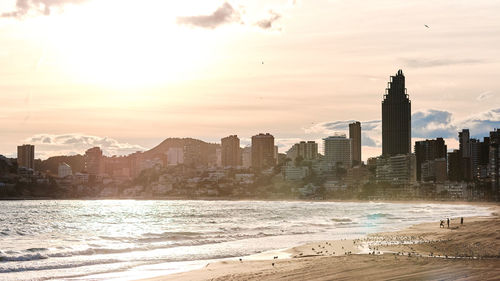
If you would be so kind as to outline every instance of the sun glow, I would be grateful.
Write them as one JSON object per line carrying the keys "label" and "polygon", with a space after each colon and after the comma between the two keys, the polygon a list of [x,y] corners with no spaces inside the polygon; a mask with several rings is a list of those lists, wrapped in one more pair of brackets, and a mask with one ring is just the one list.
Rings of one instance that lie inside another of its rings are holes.
{"label": "sun glow", "polygon": [[186,9],[181,4],[164,1],[148,1],[148,5],[133,4],[128,1],[95,1],[81,6],[68,8],[64,13],[49,19],[50,31],[48,47],[64,73],[72,79],[86,83],[98,84],[114,87],[140,87],[192,79],[212,63],[215,46],[215,38],[213,33],[190,28],[180,27],[175,23],[178,12]]}

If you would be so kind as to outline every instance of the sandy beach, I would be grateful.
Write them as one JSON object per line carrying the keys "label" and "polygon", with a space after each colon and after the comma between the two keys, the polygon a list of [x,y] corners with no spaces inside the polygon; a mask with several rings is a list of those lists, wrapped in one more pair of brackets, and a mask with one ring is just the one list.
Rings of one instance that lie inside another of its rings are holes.
{"label": "sandy beach", "polygon": [[491,206],[494,210],[494,216],[465,218],[464,224],[460,225],[460,218],[451,218],[449,229],[445,220],[443,229],[439,221],[415,225],[401,231],[372,234],[363,239],[351,240],[336,240],[311,243],[283,251],[269,252],[256,258],[249,257],[208,264],[198,270],[147,279],[151,281],[188,280],[500,280],[500,227],[499,206]]}

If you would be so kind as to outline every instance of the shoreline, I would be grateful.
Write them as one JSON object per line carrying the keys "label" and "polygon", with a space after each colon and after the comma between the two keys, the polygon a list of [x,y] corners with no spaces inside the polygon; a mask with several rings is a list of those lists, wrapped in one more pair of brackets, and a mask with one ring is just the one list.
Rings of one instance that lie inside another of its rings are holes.
{"label": "shoreline", "polygon": [[[439,228],[439,221],[421,223],[391,232],[380,232],[369,234],[360,239],[350,239],[318,241],[280,250],[274,250],[239,258],[230,258],[192,270],[139,280],[146,281],[195,280],[304,280],[308,279],[323,280],[331,280],[332,276],[342,275],[347,271],[368,267],[371,274],[376,274],[380,266],[394,269],[385,271],[378,279],[394,278],[413,279],[414,274],[425,276],[428,272],[435,272],[438,279],[449,280],[456,280],[456,275],[450,275],[444,268],[454,269],[461,274],[464,280],[477,280],[478,275],[484,280],[493,280],[500,275],[500,204],[476,204],[479,202],[459,202],[488,207],[492,211],[490,216],[482,217],[466,217],[464,225],[460,225],[456,219],[451,218],[451,228]],[[482,243],[493,243],[493,247],[483,248],[476,247],[476,256],[463,246],[468,243],[474,245]],[[365,275],[354,276],[342,276],[346,280],[368,280],[369,272]],[[412,277],[407,277],[408,271],[412,272]],[[499,233],[495,240],[492,233]],[[433,203],[432,202],[413,202],[415,203]],[[400,203],[396,202],[382,202],[383,203]],[[336,270],[332,265],[339,266]],[[450,253],[454,248],[455,254]],[[464,234],[467,238],[462,238]]]}
{"label": "shoreline", "polygon": [[320,202],[361,203],[390,203],[397,204],[401,203],[418,204],[446,204],[469,205],[485,205],[500,206],[500,202],[492,201],[473,201],[451,200],[442,200],[444,199],[434,200],[424,199],[420,200],[416,199],[408,200],[373,200],[351,199],[327,199],[323,200],[305,199],[278,199],[272,198],[268,199],[262,198],[243,198],[221,197],[217,198],[209,197],[192,198],[176,197],[139,198],[133,197],[127,198],[123,197],[117,198],[103,198],[99,197],[81,198],[52,198],[32,197],[20,198],[17,197],[13,198],[0,198],[0,201],[39,201],[43,200],[64,201],[124,201],[132,200],[137,201],[235,201],[235,202],[239,201],[284,202]]}

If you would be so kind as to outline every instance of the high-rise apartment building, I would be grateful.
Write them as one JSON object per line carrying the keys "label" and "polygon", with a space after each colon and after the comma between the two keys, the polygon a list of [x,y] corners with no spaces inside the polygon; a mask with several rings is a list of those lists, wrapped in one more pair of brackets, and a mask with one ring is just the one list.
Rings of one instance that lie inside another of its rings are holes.
{"label": "high-rise apartment building", "polygon": [[400,69],[395,76],[391,76],[382,103],[382,155],[388,155],[409,154],[411,151],[411,103],[405,87],[405,77]]}
{"label": "high-rise apartment building", "polygon": [[470,156],[470,143],[469,145],[470,139],[470,134],[469,129],[464,129],[461,132],[460,131],[458,136],[459,140],[459,149],[463,158],[469,158]]}
{"label": "high-rise apartment building", "polygon": [[448,177],[450,181],[454,181],[458,182],[463,180],[464,178],[462,170],[462,160],[461,155],[459,150],[454,150],[453,152],[449,152],[448,155]]}
{"label": "high-rise apartment building", "polygon": [[18,167],[23,167],[25,168],[34,170],[34,159],[35,149],[34,145],[26,144],[17,147],[17,161]]}
{"label": "high-rise apartment building", "polygon": [[341,166],[345,168],[350,168],[352,165],[351,143],[351,139],[347,139],[345,135],[338,135],[336,136],[331,136],[323,139],[324,141],[324,158],[327,163],[333,166]]}
{"label": "high-rise apartment building", "polygon": [[482,142],[480,142],[479,157],[479,162],[474,176],[480,179],[484,179],[488,177],[488,168],[489,156],[490,138],[485,136]]}
{"label": "high-rise apartment building", "polygon": [[359,122],[356,122],[349,124],[349,138],[351,139],[352,153],[352,166],[356,166],[361,164],[361,123]]}
{"label": "high-rise apartment building", "polygon": [[300,156],[304,160],[313,160],[318,158],[318,144],[314,141],[301,141],[301,142],[294,144],[287,152],[287,157],[291,159],[292,161],[296,158]]}
{"label": "high-rise apartment building", "polygon": [[[435,139],[415,142],[414,150],[416,158],[416,170],[417,180],[420,181],[424,180],[421,172],[422,168],[421,165],[427,161],[443,158],[446,159],[447,155],[447,147],[443,138],[439,138]],[[432,168],[433,166],[429,166]]]}
{"label": "high-rise apartment building", "polygon": [[500,129],[496,129],[490,132],[490,136],[489,139],[490,143],[489,150],[489,156],[488,173],[490,177],[492,190],[496,200],[500,200]]}
{"label": "high-rise apartment building", "polygon": [[102,174],[104,170],[103,152],[102,151],[99,147],[95,147],[88,149],[85,153],[85,168],[88,174],[92,176],[97,176]]}
{"label": "high-rise apartment building", "polygon": [[261,133],[252,137],[252,145],[251,143],[252,154],[251,158],[252,164],[252,168],[259,170],[264,169],[275,166],[276,161],[275,156],[275,151],[274,138],[270,133],[263,134]]}
{"label": "high-rise apartment building", "polygon": [[240,139],[235,135],[231,135],[221,139],[221,161],[223,167],[233,167],[240,166],[241,164],[240,143]]}
{"label": "high-rise apartment building", "polygon": [[471,158],[471,145],[470,134],[469,129],[463,129],[459,134],[458,136],[459,140],[459,149],[461,160],[461,165],[463,177],[463,180],[467,181],[471,181],[473,176],[473,170]]}

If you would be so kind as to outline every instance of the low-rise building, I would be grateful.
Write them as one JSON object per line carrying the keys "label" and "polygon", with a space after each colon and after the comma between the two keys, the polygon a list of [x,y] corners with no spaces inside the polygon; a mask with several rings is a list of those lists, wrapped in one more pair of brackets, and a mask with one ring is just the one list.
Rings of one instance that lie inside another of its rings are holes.
{"label": "low-rise building", "polygon": [[447,162],[445,158],[438,158],[440,159],[428,160],[424,161],[421,165],[421,180],[426,181],[441,182],[445,182],[447,179]]}
{"label": "low-rise building", "polygon": [[58,167],[58,177],[61,178],[65,178],[66,176],[70,176],[74,173],[72,173],[72,168],[68,164],[63,162],[64,163],[60,163]]}
{"label": "low-rise building", "polygon": [[370,178],[370,172],[366,166],[356,166],[349,169],[347,169],[347,171],[345,179],[345,183],[350,186],[362,185],[368,182]]}
{"label": "low-rise building", "polygon": [[301,180],[305,178],[309,173],[309,168],[307,167],[301,166],[297,167],[291,164],[286,166],[282,167],[282,173],[284,180],[291,181]]}
{"label": "low-rise building", "polygon": [[376,176],[377,182],[386,182],[396,184],[412,184],[416,182],[416,160],[414,154],[400,154],[393,156],[382,156],[377,158]]}

